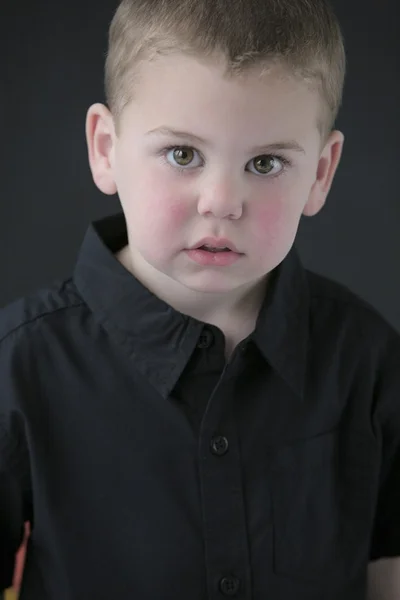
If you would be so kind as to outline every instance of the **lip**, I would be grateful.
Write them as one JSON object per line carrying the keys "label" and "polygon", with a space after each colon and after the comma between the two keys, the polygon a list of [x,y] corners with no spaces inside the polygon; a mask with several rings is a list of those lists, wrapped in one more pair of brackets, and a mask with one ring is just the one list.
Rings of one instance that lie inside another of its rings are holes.
{"label": "lip", "polygon": [[219,252],[215,253],[209,252],[199,249],[194,249],[192,250],[187,250],[186,253],[191,260],[196,263],[203,267],[228,267],[235,264],[240,260],[243,255],[232,251]]}
{"label": "lip", "polygon": [[232,251],[238,254],[242,254],[231,241],[225,238],[218,238],[206,237],[201,240],[194,245],[188,250],[194,250],[198,249],[204,245],[207,245],[211,247],[218,248],[228,248]]}

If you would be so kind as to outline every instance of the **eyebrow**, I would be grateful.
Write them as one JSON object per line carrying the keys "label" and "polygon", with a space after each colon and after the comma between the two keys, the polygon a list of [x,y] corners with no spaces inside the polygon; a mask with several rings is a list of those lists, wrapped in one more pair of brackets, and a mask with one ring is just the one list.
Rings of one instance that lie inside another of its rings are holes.
{"label": "eyebrow", "polygon": [[[294,140],[288,140],[281,142],[273,143],[261,146],[254,147],[249,151],[256,153],[273,152],[283,150],[292,150],[306,154],[305,150],[299,143]],[[211,144],[201,137],[183,131],[179,131],[166,126],[162,126],[147,132],[147,136],[153,135],[174,136],[196,142],[206,146]]]}

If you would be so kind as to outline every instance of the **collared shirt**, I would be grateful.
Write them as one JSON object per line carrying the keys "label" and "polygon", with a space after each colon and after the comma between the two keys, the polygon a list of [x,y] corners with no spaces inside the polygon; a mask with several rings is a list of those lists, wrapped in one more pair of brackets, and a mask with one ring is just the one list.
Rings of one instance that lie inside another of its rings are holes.
{"label": "collared shirt", "polygon": [[0,311],[0,589],[11,584],[14,555],[22,538],[24,521],[32,523],[20,600],[109,600],[117,598],[146,600],[219,600],[227,596],[240,600],[365,600],[367,562],[383,557],[400,556],[400,336],[375,309],[344,286],[303,268],[295,244],[272,275],[254,332],[238,345],[228,363],[225,359],[224,336],[219,328],[182,314],[154,295],[117,261],[115,253],[129,242],[123,213],[92,222],[83,241],[71,279],[57,281],[9,304]]}

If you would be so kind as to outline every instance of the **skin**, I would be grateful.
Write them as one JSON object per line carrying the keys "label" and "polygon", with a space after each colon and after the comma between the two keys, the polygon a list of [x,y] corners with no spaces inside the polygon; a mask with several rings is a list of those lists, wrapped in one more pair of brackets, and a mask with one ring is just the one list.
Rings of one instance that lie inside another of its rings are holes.
{"label": "skin", "polygon": [[[316,125],[320,99],[301,83],[279,77],[278,70],[261,79],[256,71],[234,79],[224,78],[222,62],[207,62],[177,54],[158,58],[144,67],[133,100],[123,113],[120,134],[117,138],[113,118],[105,105],[95,104],[88,110],[86,128],[90,166],[95,184],[105,194],[118,194],[127,221],[129,244],[117,258],[151,290],[180,312],[208,322],[224,322],[228,313],[235,322],[257,310],[268,281],[268,274],[285,258],[294,242],[301,215],[314,216],[323,207],[341,156],[344,139],[342,132],[334,131],[320,154],[321,141]],[[236,264],[228,267],[203,267],[191,261],[184,251],[206,236],[228,237],[244,255]],[[294,139],[305,149],[305,154],[290,150],[283,153],[294,164],[280,175],[284,165],[264,153],[264,170],[257,169],[259,153],[252,153],[252,147]],[[164,126],[199,135],[210,143],[204,144],[174,136],[146,136],[148,131]],[[173,150],[167,154],[168,163],[164,162],[160,154],[167,145],[190,146],[189,155],[178,163]]]}
{"label": "skin", "polygon": [[[267,288],[269,273],[282,262],[292,247],[302,215],[311,217],[319,213],[325,203],[342,155],[344,136],[339,130],[332,131],[326,143],[322,145],[317,126],[320,98],[301,82],[285,76],[277,67],[261,79],[256,69],[234,79],[225,79],[223,59],[205,61],[178,54],[160,57],[143,67],[133,100],[123,112],[119,137],[113,118],[106,106],[96,103],[89,108],[86,121],[86,133],[90,167],[95,185],[106,195],[118,194],[127,222],[129,244],[117,254],[118,260],[156,295],[181,312],[220,327],[226,336],[227,356],[231,354],[236,344],[252,331],[261,302]],[[202,267],[191,261],[184,251],[206,236],[228,237],[244,255],[235,265],[227,267]],[[369,566],[368,600],[398,600],[400,596],[399,558],[381,560]],[[264,170],[259,170],[259,154],[251,151],[252,147],[295,139],[304,149],[304,154],[292,150],[280,152],[293,163],[278,177],[284,165],[264,152]],[[148,136],[146,132],[164,126],[198,135],[208,142],[203,144],[177,136]],[[172,151],[166,152],[164,163],[161,154],[168,145],[189,150],[181,162]]]}

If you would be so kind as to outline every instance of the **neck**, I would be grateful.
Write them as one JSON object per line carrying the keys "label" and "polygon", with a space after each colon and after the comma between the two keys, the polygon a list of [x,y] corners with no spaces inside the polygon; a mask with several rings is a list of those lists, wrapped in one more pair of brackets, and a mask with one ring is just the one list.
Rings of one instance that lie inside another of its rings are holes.
{"label": "neck", "polygon": [[153,293],[176,310],[181,313],[192,317],[200,321],[216,325],[225,330],[232,330],[235,323],[252,323],[257,316],[265,295],[269,277],[264,277],[256,282],[239,288],[230,294],[224,293],[203,293],[192,290],[176,282],[172,282],[167,276],[160,276],[159,272],[155,270],[147,274],[146,278],[142,278],[139,273],[140,269],[136,268],[132,265],[132,259],[128,245],[116,254],[116,257],[123,266],[136,277]]}

